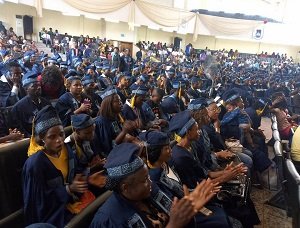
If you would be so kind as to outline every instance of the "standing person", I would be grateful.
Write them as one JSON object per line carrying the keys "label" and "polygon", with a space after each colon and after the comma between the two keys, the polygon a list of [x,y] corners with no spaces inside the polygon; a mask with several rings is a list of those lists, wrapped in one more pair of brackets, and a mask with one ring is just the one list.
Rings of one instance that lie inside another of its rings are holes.
{"label": "standing person", "polygon": [[120,60],[121,62],[120,58],[119,49],[120,48],[116,47],[115,46],[114,51],[112,54],[112,66],[117,69],[120,67]]}
{"label": "standing person", "polygon": [[126,49],[123,56],[120,59],[120,71],[123,72],[131,72],[131,71],[133,67],[133,59],[130,55],[130,53],[129,49]]}
{"label": "standing person", "polygon": [[16,125],[25,136],[26,137],[30,137],[32,133],[32,123],[34,115],[45,106],[50,105],[50,102],[41,96],[41,86],[37,79],[37,74],[33,72],[27,72],[24,76],[22,82],[23,88],[27,91],[27,95],[16,103],[13,107],[12,112],[13,118],[15,121]]}
{"label": "standing person", "polygon": [[140,48],[136,53],[136,59],[137,61],[141,61],[142,59],[142,52]]}
{"label": "standing person", "polygon": [[75,194],[82,193],[87,190],[87,185],[86,181],[81,174],[75,175],[75,166],[73,153],[64,146],[64,130],[61,122],[55,110],[52,106],[46,106],[37,113],[34,120],[34,133],[39,139],[39,144],[42,149],[30,156],[25,163],[22,171],[25,224],[28,225],[42,222],[49,223],[58,227],[62,227],[70,220],[71,216],[65,207],[76,197]]}

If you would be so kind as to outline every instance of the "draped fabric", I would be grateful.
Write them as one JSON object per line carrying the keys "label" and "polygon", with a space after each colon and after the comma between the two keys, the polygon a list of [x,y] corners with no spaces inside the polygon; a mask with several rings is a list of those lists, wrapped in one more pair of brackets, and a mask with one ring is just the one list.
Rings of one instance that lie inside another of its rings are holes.
{"label": "draped fabric", "polygon": [[64,0],[66,3],[75,8],[82,11],[89,13],[109,13],[117,10],[122,8],[131,2],[131,0]]}
{"label": "draped fabric", "polygon": [[251,20],[232,19],[230,18],[220,17],[198,14],[199,18],[202,23],[208,28],[210,32],[216,35],[239,35],[248,33],[253,31],[254,28],[258,27],[261,23],[262,22]]}
{"label": "draped fabric", "polygon": [[154,22],[159,25],[167,27],[177,27],[188,22],[189,21],[194,17],[195,13],[178,9],[172,8],[151,3],[139,0],[140,1],[135,1],[135,2],[138,7],[142,12],[142,13]]}
{"label": "draped fabric", "polygon": [[[251,35],[255,28],[259,27],[262,22],[256,21],[235,19],[206,15],[192,12],[176,8],[155,4],[150,1],[140,0],[59,0],[71,7],[68,9],[64,7],[64,12],[71,10],[75,10],[80,14],[88,16],[93,15],[97,18],[101,18],[110,19],[112,16],[115,21],[117,16],[117,20],[128,22],[129,30],[133,32],[136,25],[144,25],[158,29],[162,28],[165,31],[176,31],[182,34],[193,33],[193,41],[197,41],[198,34],[211,35],[226,35],[230,36]],[[37,11],[37,16],[42,17],[43,1],[46,6],[46,0],[34,0],[34,5]],[[119,16],[113,15],[116,11]]]}

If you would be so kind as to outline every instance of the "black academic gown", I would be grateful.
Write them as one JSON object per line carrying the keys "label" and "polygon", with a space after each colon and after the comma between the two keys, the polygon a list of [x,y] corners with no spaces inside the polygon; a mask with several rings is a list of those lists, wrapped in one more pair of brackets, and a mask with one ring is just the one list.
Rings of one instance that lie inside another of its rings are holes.
{"label": "black academic gown", "polygon": [[64,127],[70,126],[71,124],[71,116],[74,115],[74,111],[80,107],[81,105],[81,104],[86,97],[83,95],[81,96],[81,100],[79,101],[75,99],[73,95],[69,92],[68,92],[64,94],[58,99],[58,100],[55,106],[55,108],[62,122]]}
{"label": "black academic gown", "polygon": [[117,121],[113,121],[107,118],[102,116],[98,116],[95,121],[96,128],[95,129],[94,148],[93,147],[94,152],[100,154],[105,157],[107,157],[109,153],[113,148],[115,144],[114,140],[122,130],[120,123]]}
{"label": "black academic gown", "polygon": [[[24,165],[22,175],[25,222],[26,225],[37,223],[49,223],[57,227],[63,227],[67,222],[67,216],[66,205],[71,199],[66,189],[61,171],[55,167],[44,152],[40,151],[28,158]],[[74,166],[74,158],[72,152],[68,150],[69,166],[67,181],[68,184],[73,180],[75,167]]]}
{"label": "black academic gown", "polygon": [[27,96],[23,98],[14,105],[12,111],[11,111],[13,116],[14,122],[16,125],[12,127],[14,127],[18,128],[22,133],[24,133],[25,137],[30,137],[32,133],[32,122],[34,117],[36,113],[44,107],[51,104],[50,102],[42,97],[40,97],[40,103],[36,104],[32,101],[31,97],[27,95]]}

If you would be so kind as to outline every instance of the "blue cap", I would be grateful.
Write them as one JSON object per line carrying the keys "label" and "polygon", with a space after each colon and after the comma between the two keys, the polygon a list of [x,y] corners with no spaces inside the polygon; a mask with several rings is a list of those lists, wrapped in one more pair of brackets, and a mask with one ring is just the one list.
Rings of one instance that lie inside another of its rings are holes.
{"label": "blue cap", "polygon": [[60,64],[60,68],[68,69],[68,65],[67,62],[63,61],[65,62],[61,62]]}
{"label": "blue cap", "polygon": [[84,114],[76,114],[71,116],[71,124],[72,126],[75,130],[79,130],[84,129],[93,125],[94,123],[94,121],[90,115]]}
{"label": "blue cap", "polygon": [[38,77],[37,73],[33,71],[29,71],[23,76],[22,81],[22,86],[25,87],[30,84],[38,81],[37,77]]}
{"label": "blue cap", "polygon": [[52,127],[59,125],[62,125],[62,123],[60,119],[57,114],[56,110],[53,106],[49,105],[47,105],[39,111],[37,113],[34,119],[34,122],[35,134],[38,134],[37,135],[43,132],[45,132]]}
{"label": "blue cap", "polygon": [[90,85],[88,84],[95,83],[94,79],[93,79],[92,75],[87,74],[87,75],[84,76],[81,81],[83,86]]}
{"label": "blue cap", "polygon": [[172,82],[172,86],[174,89],[185,88],[186,87],[186,83],[185,80],[178,78],[180,79],[173,80]]}
{"label": "blue cap", "polygon": [[85,68],[86,71],[90,69],[94,70],[95,72],[96,68],[95,65],[92,64],[88,66]]}
{"label": "blue cap", "polygon": [[42,56],[41,54],[40,60],[43,61],[47,59],[48,59],[48,54],[43,54]]}
{"label": "blue cap", "polygon": [[142,159],[138,155],[140,149],[137,145],[130,143],[123,143],[114,147],[107,157],[106,163],[104,166],[107,172],[107,179],[106,188],[112,190],[125,178],[133,174],[143,167],[144,163]]}
{"label": "blue cap", "polygon": [[169,124],[169,130],[170,132],[174,132],[181,137],[183,137],[187,132],[196,122],[193,118],[192,119],[191,113],[189,110],[185,110],[174,115],[171,120]]}
{"label": "blue cap", "polygon": [[225,102],[226,103],[231,102],[241,97],[239,93],[236,90],[232,89],[227,91],[223,94],[223,96],[222,97]]}
{"label": "blue cap", "polygon": [[144,74],[143,74],[139,76],[139,79],[143,81],[145,83],[147,83],[149,79],[149,76]]}
{"label": "blue cap", "polygon": [[106,97],[107,97],[114,94],[117,94],[117,90],[113,87],[108,87],[100,97],[101,97],[103,101]]}
{"label": "blue cap", "polygon": [[201,78],[194,76],[193,78],[192,76],[191,83],[193,84],[198,82],[201,81]]}
{"label": "blue cap", "polygon": [[159,131],[151,130],[149,131],[140,133],[138,137],[141,140],[145,142],[147,146],[161,146],[168,145],[170,144],[170,140],[169,136],[165,133]]}
{"label": "blue cap", "polygon": [[58,64],[57,59],[55,58],[51,58],[46,61],[49,63]]}
{"label": "blue cap", "polygon": [[188,108],[188,109],[194,111],[202,109],[208,106],[207,101],[205,98],[198,98],[193,100],[189,103]]}
{"label": "blue cap", "polygon": [[82,65],[82,62],[79,58],[78,60],[74,62],[74,67],[77,68],[81,63]]}
{"label": "blue cap", "polygon": [[145,95],[147,94],[149,89],[144,85],[140,85],[134,84],[131,86],[132,91],[131,94],[134,95]]}

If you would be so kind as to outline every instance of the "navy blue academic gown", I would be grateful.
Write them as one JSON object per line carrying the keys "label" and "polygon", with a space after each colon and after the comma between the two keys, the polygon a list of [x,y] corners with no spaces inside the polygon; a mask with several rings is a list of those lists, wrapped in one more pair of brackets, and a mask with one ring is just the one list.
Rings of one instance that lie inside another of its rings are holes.
{"label": "navy blue academic gown", "polygon": [[[66,222],[66,210],[65,210],[67,202],[71,199],[66,189],[61,171],[59,170],[53,165],[44,152],[40,151],[28,158],[24,165],[22,175],[23,183],[23,188],[24,210],[26,225],[37,223],[49,223],[57,227],[63,227]],[[71,151],[68,151],[69,163],[69,169],[67,178],[67,182],[70,183],[74,176],[74,158]]]}
{"label": "navy blue academic gown", "polygon": [[[157,194],[157,188],[161,190],[165,194],[166,194],[169,199],[173,199],[174,197],[181,198],[184,196],[183,189],[180,183],[168,177],[167,176],[166,171],[162,168],[156,168],[152,169],[149,169],[149,173],[152,183],[152,189],[153,195]],[[216,205],[209,205],[205,206],[214,213],[210,216],[205,216],[199,212],[195,217],[194,223],[195,222],[196,227],[207,228],[213,227],[215,228],[219,227],[221,228],[230,227],[228,224],[228,219],[226,214],[222,208]],[[160,198],[159,196],[155,198]],[[191,226],[186,226],[189,227]]]}
{"label": "navy blue academic gown", "polygon": [[95,121],[95,125],[96,125],[95,129],[94,148],[93,148],[96,153],[100,154],[105,157],[107,157],[109,153],[113,148],[115,139],[121,131],[121,126],[119,122],[117,121],[113,121],[107,118],[102,116],[98,116]]}
{"label": "navy blue academic gown", "polygon": [[185,110],[185,108],[182,100],[177,97],[176,98],[174,94],[166,98],[162,101],[161,106],[163,111],[166,115],[169,114],[174,114]]}
{"label": "navy blue academic gown", "polygon": [[63,94],[58,100],[55,106],[55,108],[62,122],[64,127],[70,126],[71,124],[71,115],[74,115],[74,111],[80,107],[81,105],[81,103],[85,97],[84,98],[83,94],[80,101],[76,100],[70,92],[66,92],[68,93]]}
{"label": "navy blue academic gown", "polygon": [[40,99],[40,103],[39,104],[35,104],[29,96],[27,95],[16,103],[13,107],[12,111],[11,111],[13,116],[14,122],[17,124],[13,127],[17,127],[22,133],[24,133],[25,137],[30,137],[32,133],[32,121],[36,113],[44,107],[51,104],[49,101],[41,97]]}
{"label": "navy blue academic gown", "polygon": [[124,228],[135,227],[144,228],[151,227],[144,218],[133,205],[123,197],[117,193],[113,192],[113,193],[105,203],[100,207],[93,220],[89,228],[98,228],[102,227],[109,228]]}
{"label": "navy blue academic gown", "polygon": [[198,181],[199,184],[204,178],[205,180],[208,176],[208,174],[204,167],[202,167],[200,163],[193,157],[192,153],[188,151],[184,148],[177,145],[175,145],[172,149],[172,157],[169,163],[170,167],[171,167],[175,170],[179,177],[182,183],[186,185],[189,189],[194,189],[196,186]]}

